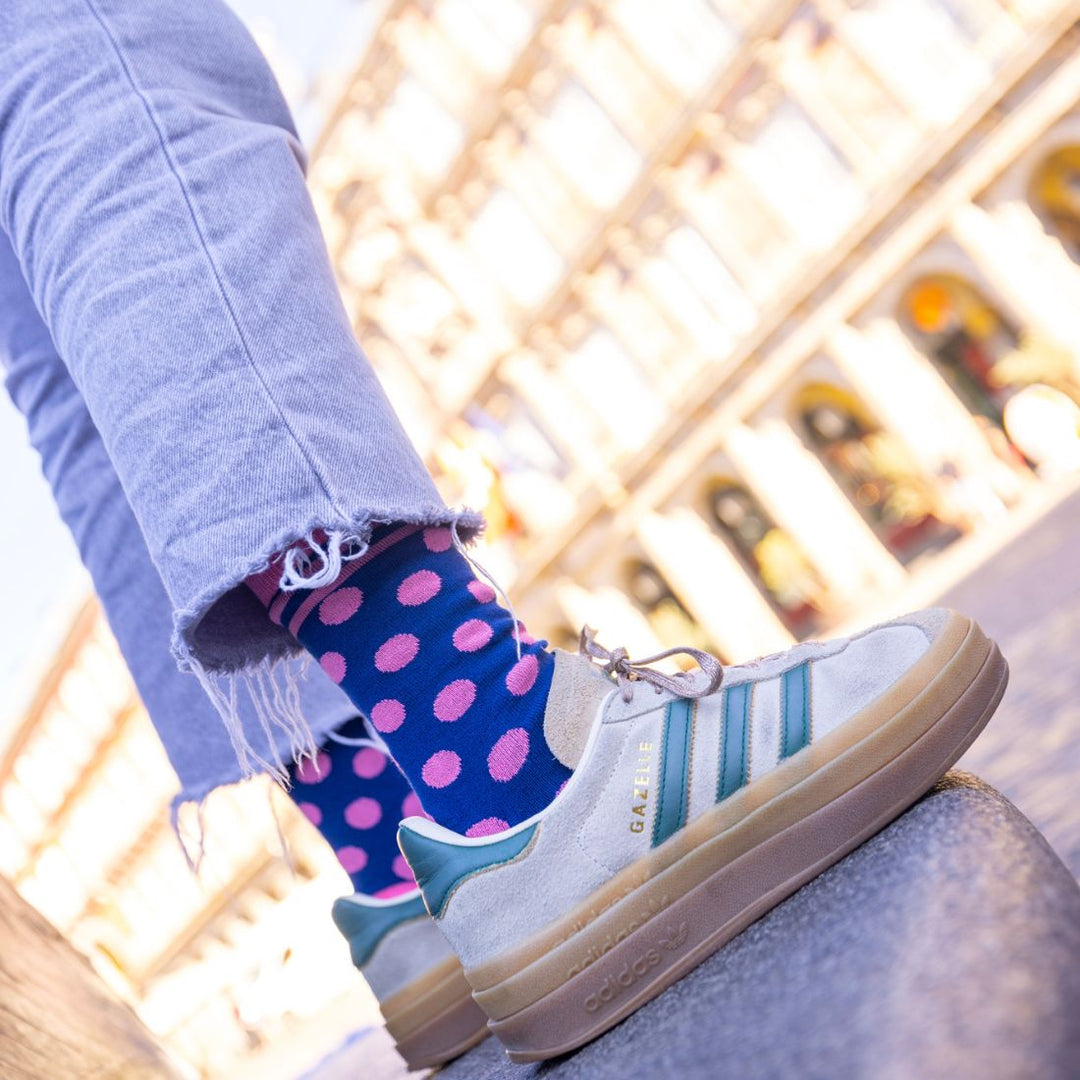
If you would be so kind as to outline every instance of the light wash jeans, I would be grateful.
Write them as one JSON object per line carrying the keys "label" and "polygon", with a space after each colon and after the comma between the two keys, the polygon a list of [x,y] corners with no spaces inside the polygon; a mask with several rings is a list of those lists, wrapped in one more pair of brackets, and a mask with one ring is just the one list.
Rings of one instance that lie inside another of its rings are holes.
{"label": "light wash jeans", "polygon": [[[7,370],[6,387],[27,420],[31,441],[41,456],[43,469],[64,520],[71,531],[140,694],[182,785],[173,810],[186,801],[200,801],[215,787],[238,780],[241,770],[225,727],[196,679],[179,671],[169,649],[172,621],[169,601],[104,446],[79,393],[58,356],[46,328],[35,309],[9,244],[0,236],[0,360]],[[356,709],[315,664],[297,683],[300,709],[316,739],[356,715]],[[268,739],[249,700],[240,695],[237,702],[245,743],[257,757],[277,764],[291,749],[285,731],[276,731],[276,741]]]}
{"label": "light wash jeans", "polygon": [[[465,538],[481,526],[477,515],[446,509],[353,337],[304,183],[302,153],[285,103],[263,58],[235,15],[215,0],[4,0],[0,4],[0,221],[39,318],[35,322],[8,251],[3,252],[3,335],[11,387],[148,706],[187,790],[197,794],[244,771],[221,739],[212,740],[191,687],[164,675],[165,602],[147,550],[171,607],[172,650],[181,666],[197,673],[242,748],[266,749],[266,737],[240,718],[220,675],[245,671],[257,691],[271,663],[297,651],[291,638],[270,620],[242,582],[289,545],[321,528],[364,543],[373,523],[457,524]],[[296,751],[299,739],[289,709],[273,709],[271,742],[278,755]],[[317,735],[342,719],[340,700],[309,721]]]}

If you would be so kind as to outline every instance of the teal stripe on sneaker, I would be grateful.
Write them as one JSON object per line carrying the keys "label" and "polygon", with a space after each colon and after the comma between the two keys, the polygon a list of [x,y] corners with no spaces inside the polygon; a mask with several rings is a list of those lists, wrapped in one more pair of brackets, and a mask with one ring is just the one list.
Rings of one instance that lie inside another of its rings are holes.
{"label": "teal stripe on sneaker", "polygon": [[661,769],[657,799],[657,806],[652,837],[652,846],[656,847],[685,825],[688,813],[690,752],[692,743],[693,707],[691,700],[677,699],[667,705],[662,742]]}
{"label": "teal stripe on sneaker", "polygon": [[418,832],[403,823],[399,826],[398,843],[421,889],[428,912],[437,919],[442,916],[448,899],[462,882],[474,875],[515,860],[529,847],[539,827],[539,821],[526,828],[480,844],[457,843],[433,838]]}
{"label": "teal stripe on sneaker", "polygon": [[747,765],[750,711],[753,684],[745,683],[727,688],[724,693],[723,723],[720,766],[717,790],[717,802],[723,800],[747,782]]}
{"label": "teal stripe on sneaker", "polygon": [[783,728],[781,748],[781,759],[787,758],[805,747],[810,742],[810,708],[809,661],[784,673],[782,679],[782,706]]}

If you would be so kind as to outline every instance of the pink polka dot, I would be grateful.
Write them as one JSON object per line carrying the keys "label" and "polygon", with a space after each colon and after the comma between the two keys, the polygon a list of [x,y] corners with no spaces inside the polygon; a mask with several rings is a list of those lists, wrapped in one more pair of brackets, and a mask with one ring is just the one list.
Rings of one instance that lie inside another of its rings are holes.
{"label": "pink polka dot", "polygon": [[457,721],[468,709],[474,702],[476,695],[476,685],[469,679],[459,679],[448,684],[437,695],[434,702],[434,714],[440,720],[446,722]]}
{"label": "pink polka dot", "polygon": [[495,817],[490,817],[481,820],[468,828],[465,834],[468,837],[479,837],[491,835],[505,830],[509,828],[509,824],[505,820]]}
{"label": "pink polka dot", "polygon": [[454,751],[444,750],[435,753],[426,761],[422,769],[422,778],[428,786],[438,789],[444,788],[456,780],[461,771],[461,759]]}
{"label": "pink polka dot", "polygon": [[529,645],[536,644],[537,639],[530,634],[524,624],[519,620],[517,623],[518,636],[522,645]]}
{"label": "pink polka dot", "polygon": [[430,570],[419,570],[405,578],[399,586],[396,594],[399,602],[406,606],[418,606],[433,598],[439,591],[441,587],[441,580],[438,574]]}
{"label": "pink polka dot", "polygon": [[320,658],[320,665],[329,678],[335,683],[340,684],[345,676],[347,668],[345,658],[339,653],[331,651],[323,654]]}
{"label": "pink polka dot", "polygon": [[568,779],[563,781],[563,783],[559,787],[556,792],[556,797],[562,794],[563,791],[566,787],[569,781],[569,777]]}
{"label": "pink polka dot", "polygon": [[303,784],[317,784],[328,776],[331,768],[331,761],[329,755],[322,751],[318,751],[314,761],[306,757],[296,765],[293,775],[297,782]]}
{"label": "pink polka dot", "polygon": [[446,527],[429,527],[424,529],[423,536],[424,542],[429,551],[436,552],[443,552],[449,549],[452,543],[451,531]]}
{"label": "pink polka dot", "polygon": [[495,591],[490,585],[475,579],[468,583],[467,587],[469,591],[476,600],[483,603],[490,602],[495,599]]}
{"label": "pink polka dot", "polygon": [[367,865],[368,859],[367,853],[362,848],[351,845],[346,845],[336,850],[336,855],[340,863],[347,873],[352,874],[359,872]]}
{"label": "pink polka dot", "polygon": [[322,812],[318,806],[313,803],[307,802],[302,802],[297,805],[300,811],[313,825],[317,827],[321,824],[323,817]]}
{"label": "pink polka dot", "polygon": [[516,696],[522,696],[534,685],[539,669],[539,665],[536,655],[531,653],[525,655],[515,663],[507,675],[505,682],[508,690]]}
{"label": "pink polka dot", "polygon": [[372,895],[377,899],[390,899],[416,890],[415,881],[402,881],[386,887],[377,891]]}
{"label": "pink polka dot", "polygon": [[361,797],[348,804],[344,812],[344,817],[347,824],[356,829],[366,829],[374,827],[382,819],[382,809],[377,800],[369,797]]}
{"label": "pink polka dot", "polygon": [[399,854],[394,859],[391,867],[393,872],[400,878],[408,882],[415,883],[415,877],[408,863],[403,856]]}
{"label": "pink polka dot", "polygon": [[394,699],[383,699],[374,705],[371,710],[371,720],[374,727],[381,733],[389,733],[398,729],[402,724],[405,718],[405,709],[401,702]]}
{"label": "pink polka dot", "polygon": [[504,733],[495,744],[488,756],[488,770],[493,779],[502,782],[509,781],[519,772],[528,755],[530,743],[527,731],[522,728],[513,728]]}
{"label": "pink polka dot", "polygon": [[419,640],[414,634],[402,633],[391,637],[378,648],[374,660],[375,666],[380,672],[389,673],[399,671],[414,659],[419,649]]}
{"label": "pink polka dot", "polygon": [[403,801],[401,809],[403,818],[413,816],[428,817],[422,806],[420,799],[414,792],[410,792]]}
{"label": "pink polka dot", "polygon": [[319,607],[319,619],[325,625],[338,625],[346,621],[354,615],[361,605],[363,599],[363,595],[360,589],[353,587],[342,587],[323,600]]}
{"label": "pink polka dot", "polygon": [[387,756],[373,747],[366,747],[361,749],[354,755],[352,764],[354,773],[359,777],[366,779],[371,779],[381,774],[387,766]]}
{"label": "pink polka dot", "polygon": [[454,632],[452,639],[455,648],[462,652],[475,652],[484,646],[492,639],[493,629],[488,623],[478,619],[470,619],[458,627]]}

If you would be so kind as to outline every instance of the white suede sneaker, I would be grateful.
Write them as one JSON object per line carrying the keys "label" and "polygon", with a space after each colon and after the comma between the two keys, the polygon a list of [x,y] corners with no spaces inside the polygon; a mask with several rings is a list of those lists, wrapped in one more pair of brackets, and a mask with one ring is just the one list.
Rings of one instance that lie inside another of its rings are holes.
{"label": "white suede sneaker", "polygon": [[396,898],[380,900],[358,894],[336,900],[332,910],[333,921],[349,943],[352,959],[377,998],[388,1029],[401,1056],[411,1070],[438,1066],[456,1057],[481,1041],[488,1034],[487,1017],[474,1001],[456,956],[427,912],[418,889]]}
{"label": "white suede sneaker", "polygon": [[572,1050],[605,1031],[674,982],[752,922],[889,822],[931,787],[972,742],[1001,700],[1009,672],[998,649],[971,620],[941,609],[910,615],[848,639],[805,645],[745,666],[722,669],[712,657],[695,654],[704,670],[691,676],[665,676],[600,648],[585,631],[581,650],[605,661],[604,674],[585,658],[560,653],[544,728],[554,751],[575,773],[547,809],[504,833],[471,840],[418,817],[402,823],[398,839],[421,887],[428,907],[459,956],[476,997],[514,1062],[540,1060]]}

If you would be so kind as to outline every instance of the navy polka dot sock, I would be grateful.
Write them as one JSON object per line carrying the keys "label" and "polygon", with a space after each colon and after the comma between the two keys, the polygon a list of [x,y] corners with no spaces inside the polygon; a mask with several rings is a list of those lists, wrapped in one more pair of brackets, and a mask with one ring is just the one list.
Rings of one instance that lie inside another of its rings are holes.
{"label": "navy polka dot sock", "polygon": [[521,658],[517,656],[512,616],[496,602],[492,588],[476,579],[447,528],[400,525],[377,529],[365,554],[344,564],[337,581],[325,588],[284,592],[276,590],[277,567],[248,581],[267,607],[271,618],[291,631],[378,730],[430,816],[442,825],[470,836],[488,835],[518,823],[549,804],[571,772],[553,756],[543,734],[544,711],[554,669],[554,656],[521,630]]}
{"label": "navy polka dot sock", "polygon": [[373,745],[355,745],[368,734],[360,717],[340,727],[335,734],[352,742],[352,746],[329,738],[313,760],[306,759],[290,768],[291,794],[301,811],[328,841],[351,880],[355,891],[381,898],[388,898],[415,888],[414,877],[398,848],[396,838],[398,823],[404,817],[423,814],[422,806],[401,772],[383,750]]}

